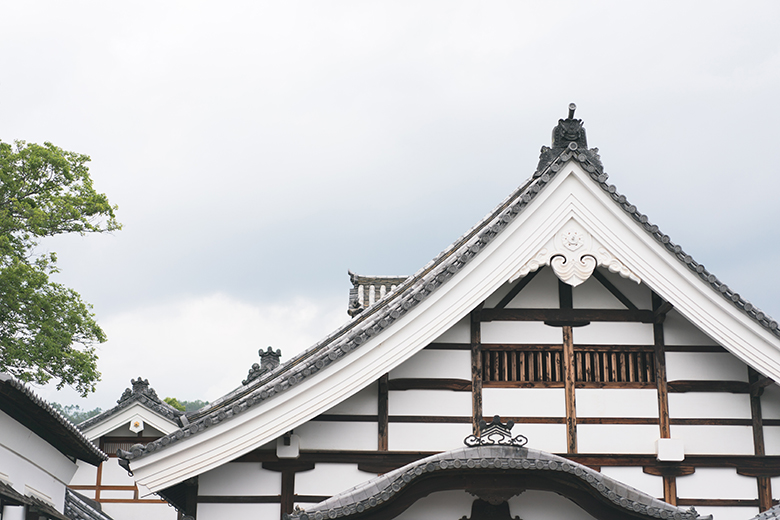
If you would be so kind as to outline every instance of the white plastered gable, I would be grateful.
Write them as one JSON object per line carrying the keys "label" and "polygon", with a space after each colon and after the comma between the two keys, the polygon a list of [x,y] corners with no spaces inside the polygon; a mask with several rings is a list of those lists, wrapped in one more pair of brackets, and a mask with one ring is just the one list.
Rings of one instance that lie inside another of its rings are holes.
{"label": "white plastered gable", "polygon": [[[780,379],[780,341],[714,292],[633,221],[575,161],[566,163],[529,205],[456,274],[390,326],[326,369],[231,419],[165,449],[132,461],[132,467],[141,490],[158,491],[219,466],[271,441],[343,401],[413,356],[455,324],[506,282],[548,264],[572,285],[587,279],[598,264],[631,279],[643,282],[669,302],[687,319],[746,363],[768,376]],[[567,267],[566,261],[580,262],[583,266]]]}
{"label": "white plastered gable", "polygon": [[177,430],[179,425],[165,417],[136,402],[130,406],[85,430],[82,432],[90,441],[94,441],[105,435],[109,434],[120,428],[126,428],[135,420],[142,420],[145,426],[150,426],[163,433],[167,434]]}

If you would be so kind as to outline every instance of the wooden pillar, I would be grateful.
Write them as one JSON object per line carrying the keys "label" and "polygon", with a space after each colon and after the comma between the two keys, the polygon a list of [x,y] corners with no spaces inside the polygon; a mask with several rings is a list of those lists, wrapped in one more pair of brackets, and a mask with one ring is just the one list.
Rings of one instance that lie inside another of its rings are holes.
{"label": "wooden pillar", "polygon": [[575,386],[575,377],[574,356],[572,326],[562,326],[563,338],[563,354],[565,397],[567,437],[567,453],[572,454],[577,454],[576,413]]}
{"label": "wooden pillar", "polygon": [[481,339],[481,329],[480,312],[483,305],[479,305],[475,310],[471,312],[470,329],[471,357],[472,393],[472,416],[473,434],[479,436],[479,423],[483,419],[482,398],[482,362]]}
{"label": "wooden pillar", "polygon": [[388,451],[389,407],[389,399],[388,384],[389,374],[384,374],[378,381],[378,451]]}
{"label": "wooden pillar", "polygon": [[[761,377],[759,373],[748,366],[748,373],[750,388],[750,401],[754,449],[755,456],[765,456],[765,449],[761,403],[760,397],[763,392],[763,388],[757,384]],[[762,512],[772,507],[772,492],[770,476],[757,476],[757,485],[759,504],[759,508]]]}
{"label": "wooden pillar", "polygon": [[[665,344],[663,322],[665,318],[665,313],[659,313],[653,324],[655,368],[659,415],[660,438],[671,438],[669,412],[667,379],[665,357]],[[676,477],[665,475],[663,479],[664,499],[668,504],[677,505]],[[655,312],[663,305],[663,300],[653,291],[652,296],[652,307]]]}
{"label": "wooden pillar", "polygon": [[276,461],[264,462],[262,464],[263,469],[281,472],[280,507],[280,519],[284,520],[286,514],[290,514],[293,512],[295,497],[295,474],[298,472],[308,471],[314,469],[316,463],[310,462],[306,462],[290,459]]}

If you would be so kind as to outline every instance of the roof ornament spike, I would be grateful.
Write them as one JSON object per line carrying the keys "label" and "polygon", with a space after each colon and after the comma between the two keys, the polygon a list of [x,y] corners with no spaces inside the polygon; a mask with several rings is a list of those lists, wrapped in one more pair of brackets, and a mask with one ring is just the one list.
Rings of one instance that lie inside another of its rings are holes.
{"label": "roof ornament spike", "polygon": [[558,123],[553,129],[551,147],[542,146],[535,176],[539,176],[544,170],[552,165],[562,155],[564,161],[573,156],[578,159],[581,163],[586,162],[590,163],[590,167],[586,168],[589,172],[603,169],[597,148],[588,149],[587,144],[586,132],[581,119],[575,119],[576,104],[570,103],[568,107],[568,115],[566,119],[559,119]]}

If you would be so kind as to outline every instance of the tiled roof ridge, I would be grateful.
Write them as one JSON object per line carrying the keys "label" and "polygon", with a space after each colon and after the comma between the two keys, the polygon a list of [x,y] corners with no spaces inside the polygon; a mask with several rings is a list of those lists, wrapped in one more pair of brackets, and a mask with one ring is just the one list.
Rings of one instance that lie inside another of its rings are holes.
{"label": "tiled roof ridge", "polygon": [[711,516],[700,516],[694,508],[685,509],[671,505],[586,466],[553,454],[523,447],[505,446],[481,446],[483,447],[462,448],[433,455],[413,462],[403,467],[379,476],[323,501],[307,511],[298,509],[293,514],[285,516],[289,520],[320,520],[350,517],[374,508],[391,499],[416,480],[435,473],[473,471],[478,473],[483,471],[498,470],[509,472],[545,472],[568,473],[593,488],[593,494],[599,494],[619,507],[636,514],[671,520],[711,519]]}
{"label": "tiled roof ridge", "polygon": [[[137,402],[174,422],[185,413],[173,407],[159,398],[153,388],[148,386],[148,380],[142,380],[139,376],[138,380],[130,379],[134,389],[126,388],[114,407],[99,414],[83,421],[76,426],[79,430],[84,431],[101,422]],[[135,391],[139,381],[146,384],[147,390]]]}
{"label": "tiled roof ridge", "polygon": [[119,456],[128,460],[134,460],[199,432],[245,411],[251,407],[275,396],[335,362],[399,319],[465,266],[540,193],[569,160],[575,160],[604,191],[649,234],[665,247],[667,251],[699,276],[701,280],[766,329],[780,338],[777,322],[740,297],[687,254],[633,205],[612,185],[607,183],[608,174],[604,172],[598,148],[580,149],[576,141],[562,146],[542,147],[539,164],[533,176],[513,192],[463,235],[414,274],[405,279],[395,290],[370,306],[307,350],[246,386],[238,388],[188,417],[190,424],[145,446],[136,444],[130,452],[120,451]]}
{"label": "tiled roof ridge", "polygon": [[79,430],[73,423],[43,399],[36,394],[25,384],[9,374],[5,373],[0,373],[0,382],[7,384],[22,394],[31,401],[50,415],[70,433],[77,441],[81,445],[88,451],[103,461],[108,460],[108,456],[98,448],[88,439]]}
{"label": "tiled roof ridge", "polygon": [[65,503],[64,512],[66,516],[72,520],[112,520],[112,518],[104,513],[100,508],[99,504],[74,491],[66,487]]}

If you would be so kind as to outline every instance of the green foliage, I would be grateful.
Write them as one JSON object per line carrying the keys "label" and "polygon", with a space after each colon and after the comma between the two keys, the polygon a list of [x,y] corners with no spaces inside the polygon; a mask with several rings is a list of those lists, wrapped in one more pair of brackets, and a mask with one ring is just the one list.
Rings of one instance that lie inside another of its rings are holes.
{"label": "green foliage", "polygon": [[38,254],[36,248],[40,239],[64,233],[101,233],[121,229],[113,214],[117,207],[110,205],[106,196],[94,190],[87,166],[88,156],[66,151],[46,142],[43,146],[18,141],[13,145],[0,141],[0,371],[8,372],[23,381],[41,384],[57,379],[57,389],[70,385],[83,396],[93,391],[100,376],[94,344],[106,341],[105,334],[95,321],[89,305],[82,301],[78,293],[50,280],[49,275],[57,272],[55,253]]}
{"label": "green foliage", "polygon": [[165,402],[174,408],[178,410],[183,412],[187,409],[184,407],[186,406],[181,403],[175,398],[170,397],[166,397],[165,399],[164,397],[164,403]]}
{"label": "green foliage", "polygon": [[191,401],[180,401],[175,398],[170,397],[166,397],[164,401],[173,407],[181,411],[188,412],[195,411],[210,403],[206,401],[197,400]]}
{"label": "green foliage", "polygon": [[102,409],[98,407],[92,410],[81,410],[78,405],[67,405],[63,407],[61,404],[52,402],[50,406],[66,417],[75,424],[78,424],[102,412]]}

